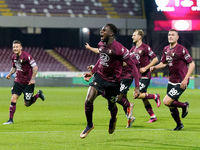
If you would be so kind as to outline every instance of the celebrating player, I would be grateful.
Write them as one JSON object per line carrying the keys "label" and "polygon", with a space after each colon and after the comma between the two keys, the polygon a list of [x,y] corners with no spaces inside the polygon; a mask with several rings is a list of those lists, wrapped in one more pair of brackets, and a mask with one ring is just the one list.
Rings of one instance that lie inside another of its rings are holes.
{"label": "celebrating player", "polygon": [[165,47],[164,47],[162,55],[161,61],[158,65],[154,66],[151,67],[151,71],[152,71],[163,68],[168,65],[169,67],[169,80],[167,90],[167,94],[164,98],[163,101],[166,106],[169,107],[172,116],[177,125],[174,129],[175,131],[183,129],[184,127],[180,119],[179,114],[179,110],[176,108],[182,108],[182,118],[186,117],[188,113],[189,103],[187,102],[183,103],[179,101],[178,100],[181,95],[185,90],[186,89],[188,84],[189,84],[189,78],[195,66],[195,65],[192,58],[185,47],[181,45],[177,42],[179,38],[178,31],[171,29],[168,33],[168,39],[169,45]]}
{"label": "celebrating player", "polygon": [[22,46],[20,41],[16,40],[14,40],[13,43],[13,50],[14,54],[12,56],[12,67],[9,73],[6,77],[8,79],[10,79],[12,74],[14,74],[16,71],[16,75],[12,90],[11,89],[12,94],[10,107],[9,110],[10,114],[9,115],[9,120],[6,122],[2,124],[6,125],[9,124],[13,124],[13,118],[16,108],[16,104],[19,97],[22,93],[23,91],[24,97],[24,103],[26,107],[30,106],[34,103],[35,103],[39,96],[43,101],[45,100],[45,96],[44,96],[42,91],[40,89],[38,92],[35,96],[33,96],[35,84],[35,77],[37,73],[38,67],[35,61],[29,53],[27,52],[22,51]]}
{"label": "celebrating player", "polygon": [[143,39],[144,34],[143,30],[135,30],[133,33],[132,37],[133,41],[136,45],[134,46],[130,49],[130,53],[136,54],[135,55],[139,62],[138,69],[141,74],[140,83],[140,94],[137,98],[143,100],[144,106],[146,109],[146,110],[150,116],[150,120],[147,122],[150,123],[157,121],[157,118],[153,111],[152,107],[149,101],[149,99],[152,99],[156,101],[157,107],[160,107],[161,103],[159,94],[149,94],[147,93],[147,89],[149,85],[151,77],[150,67],[154,65],[158,62],[158,60],[155,54],[150,47],[142,42],[142,37]]}
{"label": "celebrating player", "polygon": [[[131,127],[133,122],[135,121],[135,117],[132,115],[133,111],[134,104],[129,102],[128,98],[127,97],[127,93],[133,81],[133,75],[130,73],[132,72],[130,67],[124,62],[123,65],[123,67],[121,75],[120,92],[120,93],[117,97],[117,98],[116,102],[122,105],[124,111],[127,118],[128,118],[127,125],[126,127],[129,128]],[[96,53],[100,53],[99,52],[98,48],[95,48],[91,47],[87,42],[85,46],[85,47],[90,50]],[[134,54],[132,54],[131,57],[135,62],[135,64],[138,64],[138,62]],[[93,68],[93,65],[87,67],[88,69],[89,70]]]}
{"label": "celebrating player", "polygon": [[117,32],[117,28],[115,25],[111,24],[107,24],[101,29],[100,33],[101,37],[101,41],[99,42],[98,47],[100,55],[100,58],[94,67],[91,71],[92,72],[86,73],[84,74],[84,78],[87,82],[94,74],[94,78],[93,81],[90,85],[88,91],[85,102],[85,113],[87,121],[87,125],[80,135],[81,138],[85,138],[88,134],[94,127],[92,119],[93,109],[93,103],[97,96],[101,94],[107,99],[108,103],[108,108],[110,112],[111,116],[108,131],[111,135],[115,130],[117,118],[116,117],[118,109],[117,110],[116,101],[116,97],[119,93],[121,77],[121,73],[123,65],[123,61],[127,63],[132,69],[132,73],[134,73],[135,81],[136,86],[134,96],[137,97],[139,93],[139,75],[136,66],[133,61],[130,57],[129,51],[121,44],[115,40],[115,36]]}

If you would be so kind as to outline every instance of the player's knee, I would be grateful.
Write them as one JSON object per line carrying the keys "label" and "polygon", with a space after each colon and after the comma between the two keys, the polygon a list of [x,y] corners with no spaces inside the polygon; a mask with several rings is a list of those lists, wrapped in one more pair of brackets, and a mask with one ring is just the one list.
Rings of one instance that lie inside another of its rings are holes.
{"label": "player's knee", "polygon": [[16,103],[18,98],[17,96],[13,95],[11,98],[11,102]]}
{"label": "player's knee", "polygon": [[164,105],[169,107],[171,104],[171,102],[164,99],[163,101]]}

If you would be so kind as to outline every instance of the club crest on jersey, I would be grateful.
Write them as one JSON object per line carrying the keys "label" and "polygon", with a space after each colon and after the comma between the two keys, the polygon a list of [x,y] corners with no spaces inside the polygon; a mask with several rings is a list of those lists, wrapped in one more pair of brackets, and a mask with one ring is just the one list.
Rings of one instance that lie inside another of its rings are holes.
{"label": "club crest on jersey", "polygon": [[108,54],[112,54],[112,50],[110,49],[108,49]]}
{"label": "club crest on jersey", "polygon": [[173,53],[172,51],[171,56],[174,57],[175,55],[174,51]]}
{"label": "club crest on jersey", "polygon": [[142,50],[139,50],[138,53],[141,54],[142,52]]}
{"label": "club crest on jersey", "polygon": [[19,62],[22,63],[23,63],[23,59],[20,59]]}

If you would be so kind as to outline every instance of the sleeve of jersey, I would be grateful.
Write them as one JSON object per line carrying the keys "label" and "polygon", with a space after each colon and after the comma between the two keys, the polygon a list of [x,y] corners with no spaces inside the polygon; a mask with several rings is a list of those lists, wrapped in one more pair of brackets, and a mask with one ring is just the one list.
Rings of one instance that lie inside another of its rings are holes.
{"label": "sleeve of jersey", "polygon": [[156,56],[152,49],[150,49],[152,48],[148,46],[148,54],[151,59],[155,58]]}
{"label": "sleeve of jersey", "polygon": [[32,68],[36,66],[37,66],[37,65],[34,59],[29,55],[28,58],[29,64],[30,64]]}
{"label": "sleeve of jersey", "polygon": [[134,75],[135,83],[135,87],[139,87],[139,75],[138,70],[136,66],[136,63],[135,65],[133,58],[132,60],[128,50],[126,49],[125,51],[125,48],[123,52],[122,50],[123,59],[132,70],[132,74]]}
{"label": "sleeve of jersey", "polygon": [[99,62],[100,64],[100,59],[99,59],[91,71],[93,74],[98,70]]}
{"label": "sleeve of jersey", "polygon": [[16,68],[14,61],[13,55],[12,57],[12,67],[15,68]]}
{"label": "sleeve of jersey", "polygon": [[185,49],[184,47],[182,51],[183,55],[182,59],[186,61],[188,64],[193,61],[193,60],[188,51],[186,48]]}
{"label": "sleeve of jersey", "polygon": [[167,62],[166,61],[165,48],[162,53],[161,62],[163,63]]}

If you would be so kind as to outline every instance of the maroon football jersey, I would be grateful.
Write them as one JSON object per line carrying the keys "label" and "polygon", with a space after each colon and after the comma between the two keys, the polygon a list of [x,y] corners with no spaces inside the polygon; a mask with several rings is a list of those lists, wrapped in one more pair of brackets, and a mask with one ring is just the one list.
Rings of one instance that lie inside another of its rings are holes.
{"label": "maroon football jersey", "polygon": [[[124,65],[126,66],[123,66],[121,77],[123,79],[133,79],[135,74],[132,74],[132,70],[128,65]],[[139,63],[138,60],[137,60],[135,55],[132,53],[130,53],[130,55],[136,65],[140,64]]]}
{"label": "maroon football jersey", "polygon": [[[92,72],[96,72],[105,80],[109,82],[120,82],[121,80],[121,76],[123,64],[123,61],[127,63],[127,65],[131,67],[131,69],[132,73],[136,72],[135,75],[136,82],[137,82],[138,76],[138,72],[133,60],[132,60],[128,49],[123,46],[123,45],[116,41],[113,41],[110,45],[106,45],[105,43],[100,41],[98,45],[100,58],[96,65],[94,66],[98,65],[98,69],[95,70],[96,67],[93,68]],[[136,87],[139,87],[139,81],[136,85]]]}
{"label": "maroon football jersey", "polygon": [[35,61],[29,53],[27,52],[22,51],[21,55],[18,58],[14,53],[12,56],[12,65],[15,69],[16,67],[16,74],[15,81],[21,84],[27,85],[29,82],[32,76],[32,68],[36,66],[36,62]]}
{"label": "maroon football jersey", "polygon": [[169,45],[165,47],[164,48],[162,55],[161,62],[166,63],[168,63],[169,67],[169,81],[173,83],[181,83],[187,73],[188,69],[188,64],[193,61],[193,60],[188,51],[185,47],[179,44],[178,44],[173,48],[171,50]]}
{"label": "maroon football jersey", "polygon": [[[130,49],[130,53],[134,53],[136,57],[139,62],[139,65],[137,65],[139,71],[140,69],[141,68],[147,66],[151,61],[152,59],[156,57],[155,53],[152,51],[151,47],[143,43],[142,42],[141,46],[138,47],[134,46]],[[149,68],[147,71],[142,74],[141,73],[141,77],[146,77],[151,78],[151,73]]]}

